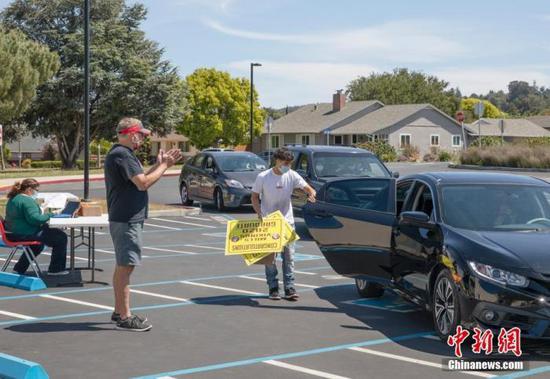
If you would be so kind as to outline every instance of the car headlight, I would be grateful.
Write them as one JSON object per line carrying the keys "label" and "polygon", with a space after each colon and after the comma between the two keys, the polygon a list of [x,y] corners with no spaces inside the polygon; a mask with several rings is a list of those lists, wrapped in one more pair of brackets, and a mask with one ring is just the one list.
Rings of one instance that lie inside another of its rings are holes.
{"label": "car headlight", "polygon": [[468,263],[471,269],[478,275],[484,278],[497,282],[501,284],[510,285],[520,287],[527,287],[530,281],[524,276],[507,271],[488,265],[476,262],[470,261]]}
{"label": "car headlight", "polygon": [[225,182],[228,187],[237,188],[244,188],[244,186],[239,181],[232,179],[226,179]]}

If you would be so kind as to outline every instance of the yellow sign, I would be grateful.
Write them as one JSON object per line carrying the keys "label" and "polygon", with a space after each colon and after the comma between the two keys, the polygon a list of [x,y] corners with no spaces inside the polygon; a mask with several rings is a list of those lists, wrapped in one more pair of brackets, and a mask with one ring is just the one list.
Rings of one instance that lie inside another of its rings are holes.
{"label": "yellow sign", "polygon": [[237,255],[255,253],[278,252],[282,251],[283,247],[283,220],[275,218],[273,219],[266,219],[261,222],[258,220],[235,220],[229,221],[227,225],[226,244],[226,255]]}
{"label": "yellow sign", "polygon": [[226,255],[242,255],[247,265],[251,265],[261,261],[265,258],[274,253],[281,252],[286,245],[299,239],[298,235],[289,225],[280,211],[277,211],[265,217],[261,223],[259,220],[236,220],[228,222],[226,238]]}

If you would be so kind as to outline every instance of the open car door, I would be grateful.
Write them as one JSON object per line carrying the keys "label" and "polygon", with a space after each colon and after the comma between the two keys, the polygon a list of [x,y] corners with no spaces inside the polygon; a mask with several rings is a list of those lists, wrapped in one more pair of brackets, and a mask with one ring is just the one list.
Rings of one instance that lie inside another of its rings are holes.
{"label": "open car door", "polygon": [[304,218],[309,231],[325,257],[332,267],[338,274],[356,278],[360,277],[387,280],[392,279],[391,262],[392,234],[396,219],[395,179],[385,178],[355,178],[353,179],[341,179],[328,182],[320,189],[316,203],[308,203],[304,208]]}

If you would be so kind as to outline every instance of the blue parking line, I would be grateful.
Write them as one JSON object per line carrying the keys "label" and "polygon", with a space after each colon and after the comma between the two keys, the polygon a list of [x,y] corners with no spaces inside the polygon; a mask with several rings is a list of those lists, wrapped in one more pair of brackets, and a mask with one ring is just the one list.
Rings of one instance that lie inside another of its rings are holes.
{"label": "blue parking line", "polygon": [[[135,288],[159,285],[174,284],[184,281],[202,281],[222,279],[237,278],[244,275],[252,276],[263,275],[265,274],[262,272],[255,273],[245,272],[245,273],[226,275],[213,276],[194,278],[183,278],[174,280],[150,282],[131,284],[129,288]],[[84,288],[72,290],[54,291],[44,292],[37,294],[29,294],[8,296],[0,297],[0,301],[34,298],[39,297],[42,295],[49,294],[55,295],[76,293],[85,292],[108,291],[112,290],[112,286],[105,286],[107,287]],[[310,268],[300,269],[303,271],[315,271],[329,269],[331,266],[319,266]]]}
{"label": "blue parking line", "polygon": [[[169,308],[177,308],[185,306],[206,304],[210,303],[231,301],[246,298],[267,298],[267,295],[235,295],[229,296],[221,295],[199,300],[190,300],[183,302],[160,304],[155,304],[147,306],[132,307],[132,310],[137,311],[162,309]],[[103,311],[87,312],[79,313],[63,314],[51,316],[38,317],[28,320],[13,320],[0,322],[0,326],[8,326],[24,324],[28,324],[70,318],[75,318],[93,316],[98,315],[109,314],[113,311],[107,310]],[[350,285],[348,284],[335,284],[316,288],[329,288]],[[308,289],[300,289],[296,292],[302,293],[315,291],[317,289]]]}
{"label": "blue parking line", "polygon": [[548,366],[544,366],[524,371],[517,372],[510,374],[499,376],[499,378],[506,379],[510,379],[521,378],[539,374],[546,372],[550,372],[550,365]]}
{"label": "blue parking line", "polygon": [[396,342],[420,338],[429,335],[434,335],[434,332],[421,332],[410,334],[394,337],[371,340],[354,343],[345,344],[289,353],[284,353],[275,355],[258,357],[244,360],[233,361],[210,365],[178,370],[133,378],[134,379],[154,379],[165,376],[173,376],[186,375],[223,369],[242,366],[251,365],[270,360],[279,360],[295,358],[348,349],[354,347],[361,347],[378,345],[390,342]]}

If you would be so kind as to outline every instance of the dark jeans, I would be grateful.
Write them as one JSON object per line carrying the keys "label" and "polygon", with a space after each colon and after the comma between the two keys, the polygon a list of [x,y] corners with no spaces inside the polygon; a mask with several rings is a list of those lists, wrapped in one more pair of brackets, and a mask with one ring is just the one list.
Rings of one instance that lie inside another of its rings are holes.
{"label": "dark jeans", "polygon": [[[67,235],[61,229],[51,228],[44,226],[36,235],[25,235],[11,234],[9,238],[12,241],[39,241],[43,243],[40,245],[30,246],[34,256],[38,256],[44,248],[44,246],[48,246],[52,248],[52,253],[48,272],[59,272],[65,270],[66,266],[67,246]],[[14,267],[15,271],[21,274],[26,272],[30,263],[23,253]]]}

